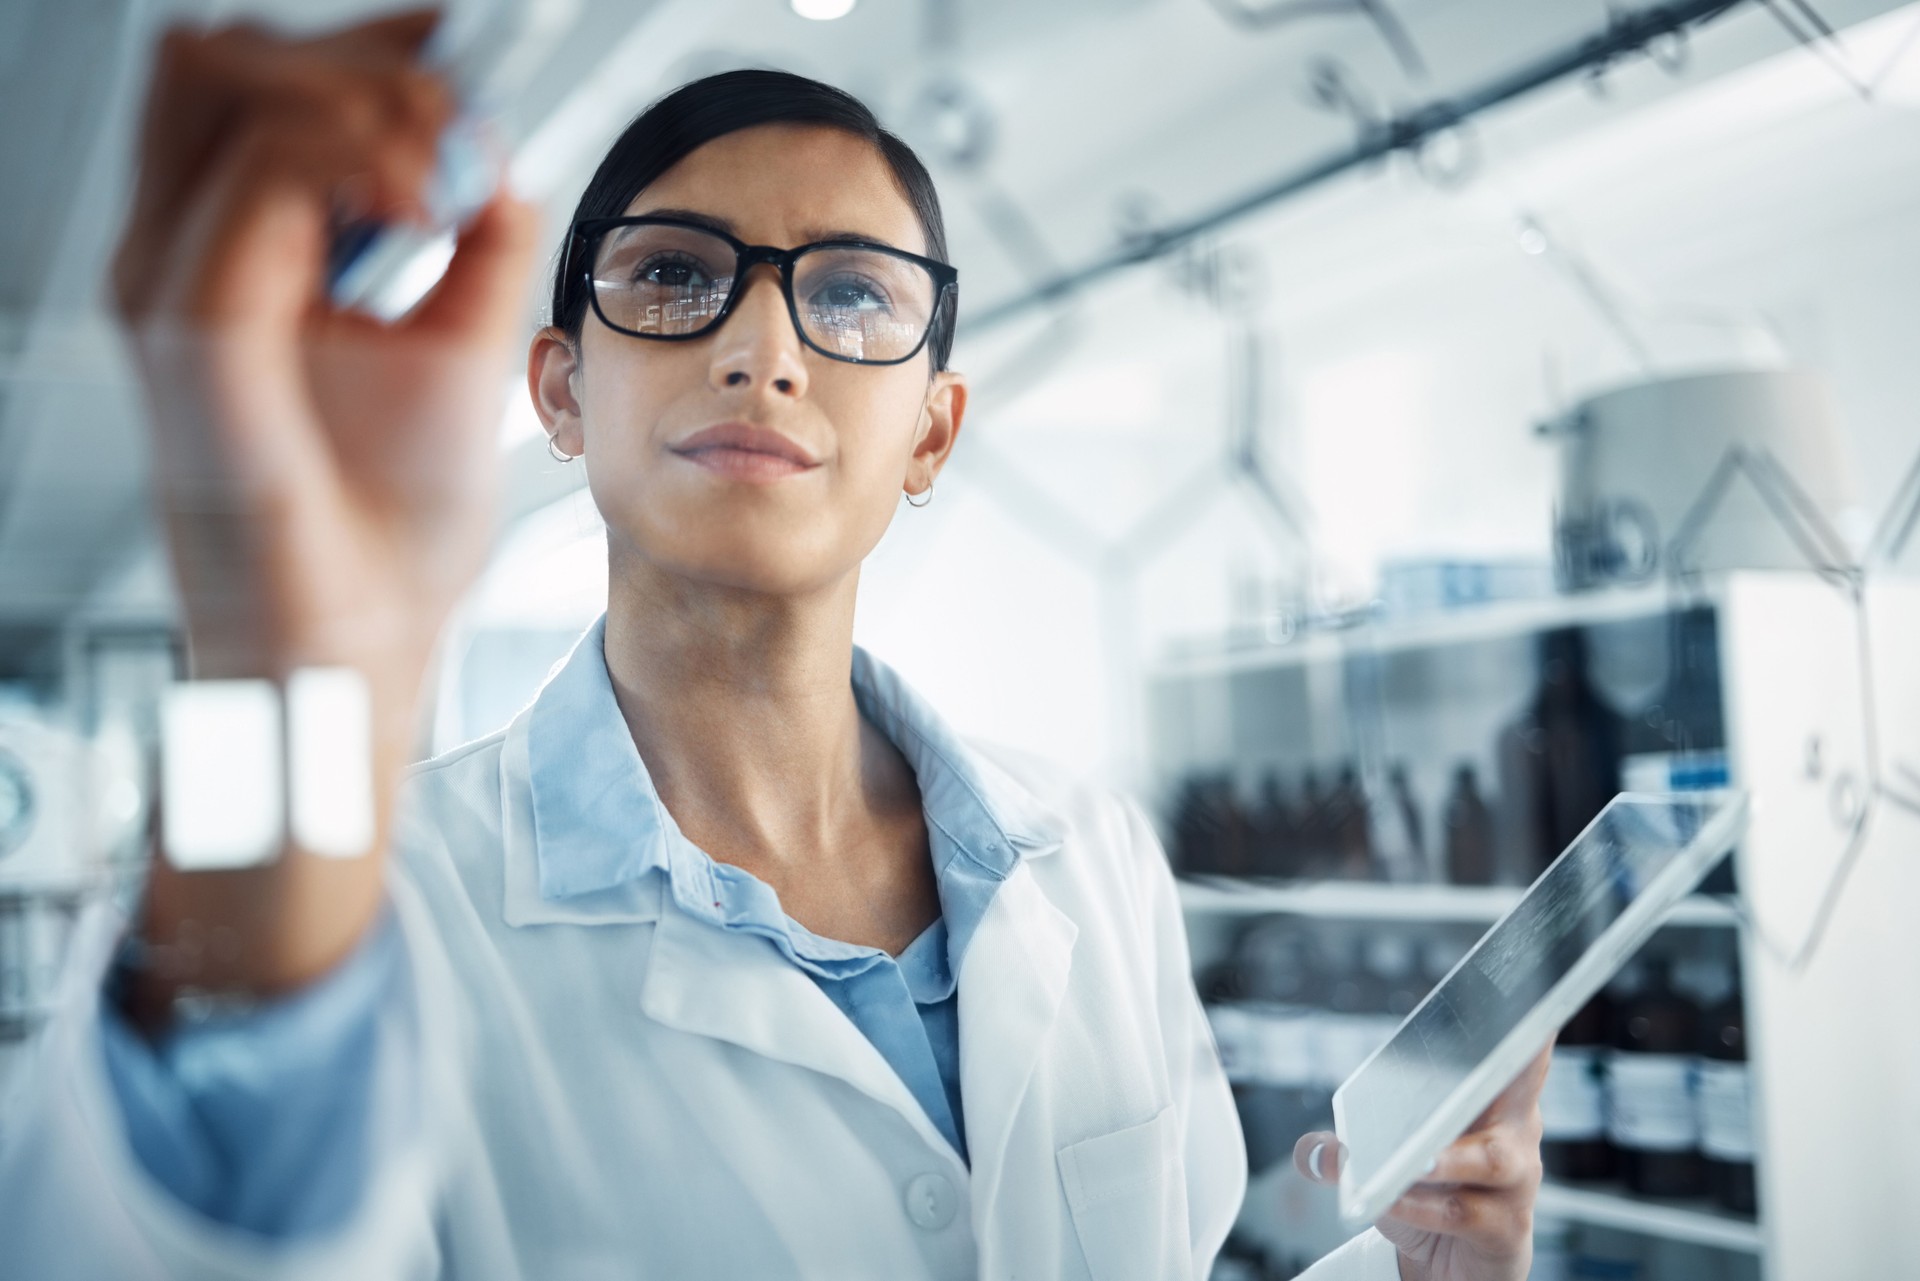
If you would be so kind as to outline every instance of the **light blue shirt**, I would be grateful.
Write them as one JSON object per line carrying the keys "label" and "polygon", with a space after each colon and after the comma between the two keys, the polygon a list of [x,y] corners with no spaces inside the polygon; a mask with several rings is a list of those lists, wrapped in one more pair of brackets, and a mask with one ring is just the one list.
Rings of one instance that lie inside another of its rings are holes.
{"label": "light blue shirt", "polygon": [[[859,712],[894,743],[913,769],[921,792],[942,915],[898,956],[814,934],[784,913],[773,888],[747,872],[712,858],[684,836],[660,799],[618,707],[604,660],[604,614],[545,685],[528,713],[528,755],[540,893],[549,901],[596,893],[651,875],[666,875],[676,908],[717,928],[757,935],[812,978],[882,1054],[964,1161],[967,1149],[959,1075],[958,973],[969,943],[996,890],[1025,851],[1059,843],[1065,833],[1062,818],[995,770],[982,769],[973,751],[893,670],[855,645],[850,678]],[[121,1028],[110,1026],[103,1043],[135,1152],[154,1178],[210,1217],[274,1237],[321,1229],[350,1213],[366,1147],[367,1097],[379,981],[405,958],[377,932],[346,967],[298,997],[309,1017],[277,1020],[269,1010],[243,1029],[181,1030],[156,1050]],[[202,1034],[222,1037],[227,1070],[182,1074],[178,1069]],[[221,1124],[236,1093],[280,1102],[274,1109],[246,1108],[249,1125]],[[329,1115],[331,1151],[315,1152],[313,1127],[286,1118]]]}

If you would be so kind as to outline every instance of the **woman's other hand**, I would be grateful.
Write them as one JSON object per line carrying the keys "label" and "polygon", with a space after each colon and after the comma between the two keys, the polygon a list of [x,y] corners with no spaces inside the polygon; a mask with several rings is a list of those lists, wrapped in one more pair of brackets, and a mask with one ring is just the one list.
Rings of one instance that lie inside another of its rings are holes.
{"label": "woman's other hand", "polygon": [[[1551,1061],[1551,1042],[1486,1110],[1468,1131],[1439,1155],[1434,1169],[1397,1201],[1375,1227],[1397,1247],[1403,1281],[1525,1281],[1531,1264],[1533,1213],[1542,1176],[1540,1096]],[[1321,1184],[1338,1184],[1343,1151],[1334,1133],[1316,1132],[1302,1136],[1295,1147],[1295,1165],[1304,1176]]]}
{"label": "woman's other hand", "polygon": [[[342,219],[418,220],[440,132],[455,110],[447,88],[415,60],[438,15],[416,12],[313,39],[289,41],[252,27],[170,32],[161,45],[142,126],[138,191],[114,264],[115,297],[132,342],[150,411],[155,503],[165,529],[197,678],[279,678],[301,665],[353,665],[367,678],[375,707],[376,814],[384,834],[398,778],[410,754],[416,702],[442,624],[483,563],[490,542],[500,413],[520,323],[536,225],[532,209],[500,194],[463,229],[447,274],[414,311],[392,324],[331,306],[325,287],[330,233]],[[146,907],[148,940],[163,943],[183,921],[230,930],[221,973],[200,973],[193,983],[274,991],[307,982],[343,957],[375,916],[382,896],[380,858],[326,861],[291,849],[274,864],[238,872],[178,874],[157,858]]]}

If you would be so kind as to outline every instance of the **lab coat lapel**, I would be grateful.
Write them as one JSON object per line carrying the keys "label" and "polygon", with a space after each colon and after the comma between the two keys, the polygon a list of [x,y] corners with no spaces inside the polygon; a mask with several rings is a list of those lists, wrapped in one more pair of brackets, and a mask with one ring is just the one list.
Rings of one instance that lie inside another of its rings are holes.
{"label": "lab coat lapel", "polygon": [[958,985],[962,1092],[976,1212],[989,1208],[1000,1183],[1015,1118],[1064,997],[1078,928],[1042,891],[1027,862],[1023,861],[1009,874],[983,916],[964,957]]}
{"label": "lab coat lapel", "polygon": [[657,1022],[686,1032],[735,1044],[762,1056],[838,1078],[903,1115],[930,1146],[959,1162],[958,1156],[890,1064],[810,977],[784,959],[765,939],[716,929],[670,908],[662,911],[655,929],[641,996],[642,1011]]}
{"label": "lab coat lapel", "polygon": [[501,757],[500,778],[503,873],[502,918],[512,927],[555,924],[620,925],[657,920],[662,910],[659,876],[646,876],[593,893],[550,899],[542,893],[539,881],[539,853],[530,789],[528,715],[524,712],[508,726]]}

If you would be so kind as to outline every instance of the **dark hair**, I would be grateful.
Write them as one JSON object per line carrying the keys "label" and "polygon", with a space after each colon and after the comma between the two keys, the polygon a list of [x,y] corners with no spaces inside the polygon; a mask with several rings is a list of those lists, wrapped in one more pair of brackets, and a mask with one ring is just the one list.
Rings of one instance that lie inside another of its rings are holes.
{"label": "dark hair", "polygon": [[[581,197],[560,254],[552,289],[551,322],[577,342],[589,303],[579,273],[570,269],[575,242],[571,228],[583,219],[621,216],[635,197],[679,161],[705,143],[745,128],[766,124],[813,124],[841,129],[872,143],[885,159],[920,222],[929,258],[948,261],[944,225],[937,194],[928,171],[906,143],[882,127],[867,106],[841,89],[788,72],[748,68],[711,75],[677,88],[649,106],[629,124],[603,159]],[[958,291],[948,289],[939,303],[927,342],[934,370],[946,368],[952,344]]]}

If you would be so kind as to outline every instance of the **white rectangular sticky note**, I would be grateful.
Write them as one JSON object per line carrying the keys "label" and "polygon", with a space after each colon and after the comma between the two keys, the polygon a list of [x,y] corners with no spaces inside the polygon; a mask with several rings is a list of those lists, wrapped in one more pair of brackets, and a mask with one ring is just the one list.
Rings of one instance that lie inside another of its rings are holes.
{"label": "white rectangular sticky note", "polygon": [[323,857],[352,858],[369,853],[375,836],[371,702],[365,678],[351,667],[309,667],[296,670],[287,682],[288,750],[291,837],[296,847]]}
{"label": "white rectangular sticky note", "polygon": [[166,687],[161,704],[161,782],[163,851],[173,865],[186,871],[254,866],[276,858],[284,841],[284,796],[281,706],[276,685],[264,680],[179,682]]}

